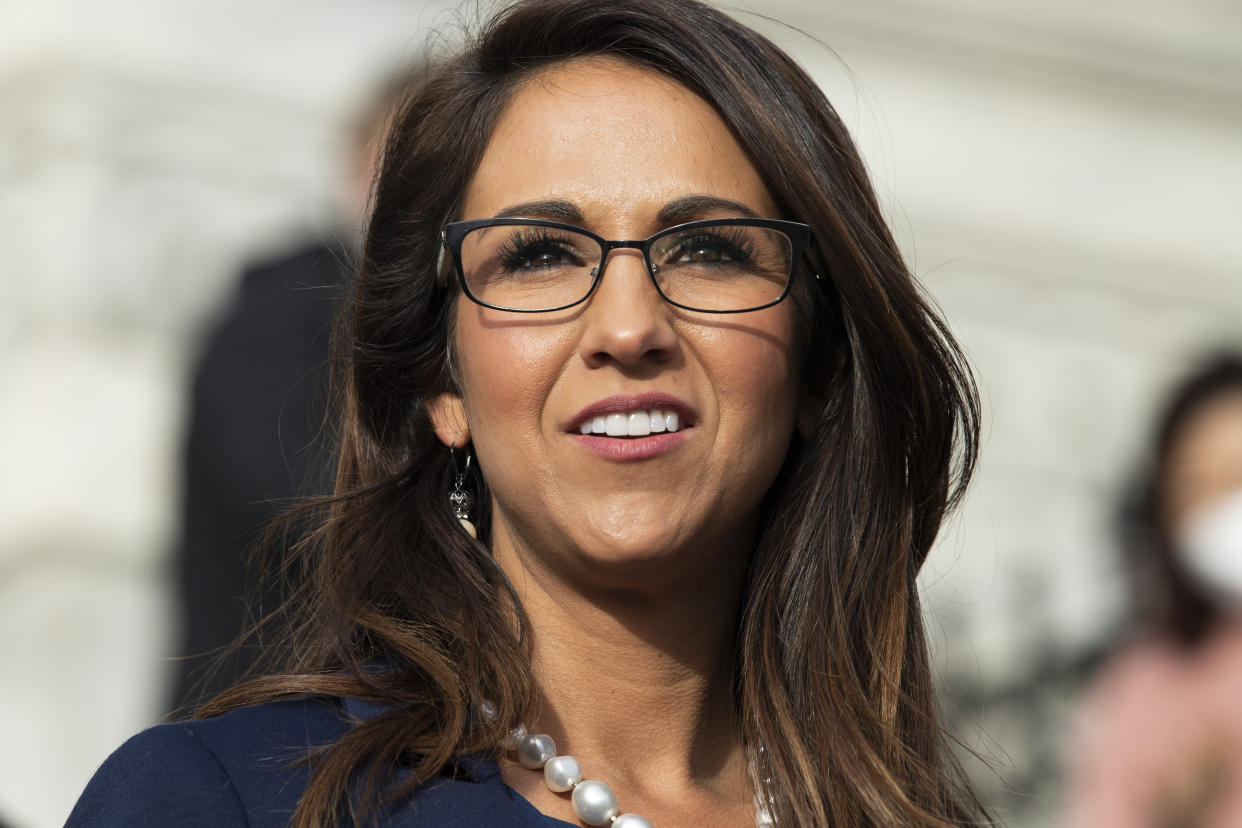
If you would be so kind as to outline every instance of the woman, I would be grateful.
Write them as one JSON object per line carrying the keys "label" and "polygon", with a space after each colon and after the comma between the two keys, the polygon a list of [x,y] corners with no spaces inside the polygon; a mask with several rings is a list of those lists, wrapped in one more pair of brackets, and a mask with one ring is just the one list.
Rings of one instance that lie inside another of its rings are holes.
{"label": "woman", "polygon": [[[980,815],[941,747],[914,576],[971,470],[977,434],[977,398],[959,352],[911,278],[883,222],[861,162],[835,112],[806,74],[770,42],[706,5],[670,0],[606,3],[536,0],[505,8],[462,53],[436,70],[395,122],[375,190],[372,220],[342,342],[345,408],[338,490],[316,544],[303,550],[304,606],[284,673],[239,687],[207,707],[196,721],[151,730],[108,760],[80,802],[78,824],[130,797],[143,775],[146,801],[208,791],[177,814],[200,813],[229,789],[228,806],[254,824],[326,825],[345,819],[404,825],[958,825]],[[191,772],[170,766],[207,750],[213,758]],[[576,768],[614,790],[622,816],[601,786],[576,781]],[[520,727],[538,737],[505,744]]]}
{"label": "woman", "polygon": [[1083,704],[1074,746],[1068,800],[1071,825],[1196,826],[1233,826],[1242,824],[1242,588],[1242,355],[1223,355],[1206,362],[1176,390],[1158,424],[1153,464],[1123,518],[1124,539],[1136,574],[1140,633],[1110,661]]}

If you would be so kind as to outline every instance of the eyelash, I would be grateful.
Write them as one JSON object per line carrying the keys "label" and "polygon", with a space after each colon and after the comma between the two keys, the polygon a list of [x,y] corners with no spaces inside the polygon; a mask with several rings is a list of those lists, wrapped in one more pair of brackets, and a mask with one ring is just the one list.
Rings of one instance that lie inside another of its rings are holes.
{"label": "eyelash", "polygon": [[524,262],[528,261],[533,254],[542,250],[564,254],[573,250],[572,246],[564,236],[558,236],[549,228],[541,228],[536,231],[524,234],[516,233],[509,237],[500,248],[499,257],[502,265],[508,272],[521,269]]}
{"label": "eyelash", "polygon": [[[575,256],[575,247],[571,241],[551,228],[539,228],[523,233],[516,233],[506,239],[499,251],[500,263],[508,273],[532,267],[530,259],[543,251],[562,255]],[[674,237],[674,243],[667,247],[661,256],[672,258],[703,247],[719,250],[733,265],[746,265],[753,262],[753,245],[746,234],[739,230],[731,230],[702,228],[682,237]]]}
{"label": "eyelash", "polygon": [[729,232],[716,230],[701,229],[694,231],[694,235],[678,238],[676,244],[668,249],[680,254],[702,246],[716,246],[725,248],[724,252],[734,264],[746,264],[752,262],[753,246],[743,232],[736,230]]}

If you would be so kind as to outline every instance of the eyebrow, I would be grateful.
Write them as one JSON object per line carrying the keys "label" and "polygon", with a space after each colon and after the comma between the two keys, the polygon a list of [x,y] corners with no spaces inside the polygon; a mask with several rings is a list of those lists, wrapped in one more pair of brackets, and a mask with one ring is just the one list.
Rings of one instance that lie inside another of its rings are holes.
{"label": "eyebrow", "polygon": [[696,194],[675,199],[664,206],[658,214],[657,220],[663,227],[682,223],[700,218],[709,213],[723,213],[730,217],[743,217],[756,218],[760,217],[755,211],[741,203],[715,196],[700,194]]}
{"label": "eyebrow", "polygon": [[[724,214],[730,217],[743,217],[756,218],[760,217],[754,210],[741,203],[720,197],[703,194],[694,194],[675,199],[663,206],[657,215],[657,221],[662,228],[694,220],[710,213]],[[495,218],[525,217],[549,219],[584,226],[585,218],[580,208],[570,201],[561,199],[547,199],[520,203],[506,207],[496,213]]]}
{"label": "eyebrow", "polygon": [[506,207],[495,214],[496,218],[520,217],[541,218],[565,222],[581,226],[584,222],[584,215],[577,206],[567,200],[552,199],[526,202]]}

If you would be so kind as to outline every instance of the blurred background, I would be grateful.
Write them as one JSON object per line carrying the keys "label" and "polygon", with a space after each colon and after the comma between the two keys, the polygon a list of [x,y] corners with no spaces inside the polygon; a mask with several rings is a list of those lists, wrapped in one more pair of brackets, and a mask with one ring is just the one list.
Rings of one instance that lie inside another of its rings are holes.
{"label": "blurred background", "polygon": [[[855,133],[912,266],[950,318],[978,372],[985,405],[985,446],[977,482],[925,568],[923,584],[949,720],[965,742],[990,758],[994,772],[975,764],[977,782],[1006,825],[1057,825],[1069,715],[1093,670],[1122,635],[1132,610],[1124,565],[1111,529],[1117,502],[1145,452],[1152,418],[1166,390],[1204,353],[1242,340],[1242,6],[1231,0],[1054,0],[995,3],[982,0],[755,0],[720,5],[767,32],[812,70]],[[358,123],[378,88],[417,56],[427,37],[450,37],[459,13],[452,3],[409,0],[3,0],[0,4],[0,663],[0,824],[58,826],[99,761],[133,732],[164,717],[173,704],[184,625],[178,581],[185,450],[196,374],[243,291],[241,273],[294,249],[320,249],[316,266],[346,261],[356,225]]]}

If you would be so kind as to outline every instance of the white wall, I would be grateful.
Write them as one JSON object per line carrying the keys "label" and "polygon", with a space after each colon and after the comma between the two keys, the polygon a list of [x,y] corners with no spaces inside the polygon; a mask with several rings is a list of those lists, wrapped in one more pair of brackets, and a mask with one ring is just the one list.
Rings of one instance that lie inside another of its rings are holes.
{"label": "white wall", "polygon": [[[9,0],[0,6],[0,662],[9,681],[0,684],[0,814],[22,825],[57,825],[96,764],[127,735],[159,717],[171,635],[166,573],[184,382],[198,327],[225,294],[241,261],[299,231],[331,231],[343,118],[359,89],[416,48],[426,27],[449,25],[453,16],[403,0],[112,0]],[[1155,394],[1192,353],[1242,330],[1242,234],[1236,229],[1242,172],[1242,9],[1227,0],[1072,2],[754,0],[745,7],[790,22],[835,47],[850,71],[806,36],[771,30],[819,76],[860,141],[915,268],[954,321],[979,371],[988,422],[986,451],[973,495],[934,557],[925,580],[946,677],[967,698],[1022,685],[1106,637],[1123,604],[1104,522],[1118,482],[1138,448]],[[1033,727],[1049,738],[1067,701],[1053,687],[1052,702],[1024,700],[982,720],[1032,787],[1025,801],[990,790],[1015,824],[1043,824],[1055,810],[1055,778],[1044,765],[1048,748],[1028,748]]]}

